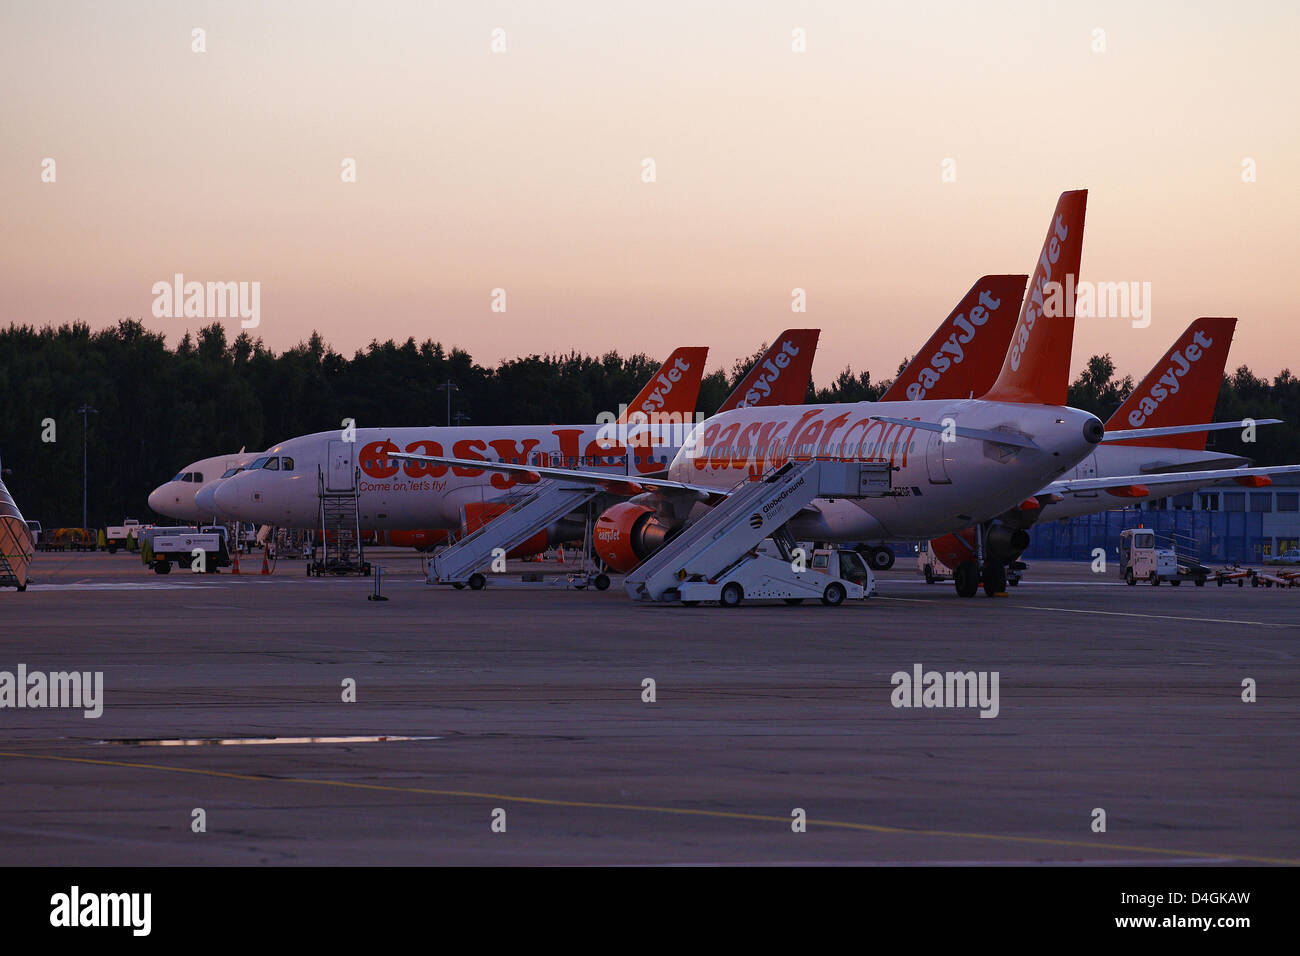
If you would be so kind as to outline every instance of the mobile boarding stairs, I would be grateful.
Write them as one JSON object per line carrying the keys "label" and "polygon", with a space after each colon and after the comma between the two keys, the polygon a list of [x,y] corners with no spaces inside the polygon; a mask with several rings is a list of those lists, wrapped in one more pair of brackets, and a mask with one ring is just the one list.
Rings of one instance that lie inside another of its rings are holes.
{"label": "mobile boarding stairs", "polygon": [[[851,498],[882,497],[891,493],[891,468],[888,463],[815,459],[787,462],[761,478],[739,483],[733,493],[627,574],[624,585],[631,598],[646,601],[709,600],[713,588],[719,588],[723,604],[734,604],[742,594],[768,599],[779,598],[794,602],[823,591],[822,575],[793,569],[789,549],[793,537],[785,526],[816,498]],[[782,554],[780,559],[755,553],[759,545],[771,536]],[[742,587],[734,602],[728,599],[727,588]]]}
{"label": "mobile boarding stairs", "polygon": [[561,479],[545,479],[530,493],[516,501],[509,509],[449,547],[435,554],[428,564],[427,580],[431,583],[461,585],[468,584],[473,590],[483,587],[486,580],[482,570],[490,567],[495,556],[506,554],[552,523],[581,508],[603,492],[600,488]]}

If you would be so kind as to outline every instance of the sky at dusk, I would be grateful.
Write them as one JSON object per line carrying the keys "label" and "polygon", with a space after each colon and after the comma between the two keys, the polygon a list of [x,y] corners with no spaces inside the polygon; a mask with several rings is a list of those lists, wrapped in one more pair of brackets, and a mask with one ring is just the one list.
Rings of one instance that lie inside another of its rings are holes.
{"label": "sky at dusk", "polygon": [[[726,367],[791,325],[823,329],[814,379],[824,386],[847,364],[883,379],[918,348],[981,273],[1030,272],[1059,192],[1090,189],[1082,279],[1151,283],[1151,326],[1136,329],[1126,317],[1078,321],[1073,368],[1108,350],[1121,372],[1141,376],[1197,315],[1240,316],[1230,367],[1245,363],[1262,375],[1300,367],[1295,278],[1300,252],[1300,96],[1293,76],[1300,7],[1292,3],[999,3],[968,3],[386,2],[21,2],[0,1],[0,323],[109,325],[132,316],[174,342],[210,320],[153,317],[153,284],[181,272],[187,280],[260,282],[262,315],[254,334],[279,351],[318,331],[345,355],[375,339],[433,338],[488,363],[532,352],[644,352],[663,358],[677,345],[709,345],[711,368]],[[791,312],[792,288],[806,289],[807,313]],[[506,312],[491,311],[495,288],[506,290]],[[356,182],[342,181],[344,159],[356,159]],[[205,30],[206,52],[192,51],[194,28]],[[44,159],[55,160],[55,182],[42,182]],[[806,52],[793,52],[794,30],[806,31]],[[654,160],[656,182],[643,182],[644,159]]]}

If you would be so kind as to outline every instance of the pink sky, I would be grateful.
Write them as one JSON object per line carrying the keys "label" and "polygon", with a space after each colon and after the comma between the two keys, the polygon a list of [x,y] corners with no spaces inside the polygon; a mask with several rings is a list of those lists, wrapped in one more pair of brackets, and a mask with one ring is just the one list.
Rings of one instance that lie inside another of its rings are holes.
{"label": "pink sky", "polygon": [[[1058,193],[1090,189],[1084,280],[1151,282],[1154,321],[1143,330],[1120,318],[1078,322],[1073,366],[1109,350],[1123,373],[1142,374],[1196,315],[1240,316],[1231,362],[1268,375],[1300,363],[1293,277],[1300,257],[1300,134],[1292,68],[1300,15],[1293,4],[1147,3],[391,3],[14,3],[0,6],[0,169],[5,228],[0,236],[0,322],[110,324],[128,315],[175,340],[207,320],[153,318],[151,285],[181,271],[187,279],[261,282],[261,338],[278,351],[318,330],[345,354],[376,338],[431,338],[468,349],[483,364],[536,351],[645,352],[662,358],[677,344],[711,346],[710,367],[726,367],[789,325],[823,328],[815,379],[825,385],[847,364],[885,378],[919,346],[980,273],[1030,271]],[[790,312],[791,288],[807,289],[808,313]],[[493,288],[507,289],[508,312],[490,312]],[[192,28],[207,30],[207,53],[191,53]],[[343,158],[357,159],[358,182],[340,181]],[[57,182],[40,182],[43,158],[56,159]],[[489,51],[494,27],[505,29],[507,53]],[[644,157],[656,160],[658,182],[640,181]],[[807,53],[791,52],[793,29],[807,30]],[[1242,159],[1256,161],[1257,182],[1242,183]],[[956,183],[941,182],[943,159],[956,160]],[[1092,52],[1095,29],[1105,30],[1106,52]]]}

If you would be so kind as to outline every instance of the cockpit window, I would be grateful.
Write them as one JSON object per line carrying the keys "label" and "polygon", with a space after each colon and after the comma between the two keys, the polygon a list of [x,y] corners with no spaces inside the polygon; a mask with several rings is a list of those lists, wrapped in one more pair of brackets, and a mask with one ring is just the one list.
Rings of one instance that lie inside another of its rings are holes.
{"label": "cockpit window", "polygon": [[220,476],[222,479],[229,478],[245,469],[241,466],[239,467],[234,467],[229,469]]}
{"label": "cockpit window", "polygon": [[294,460],[290,457],[285,457],[281,459],[283,471],[294,471]]}
{"label": "cockpit window", "polygon": [[278,471],[280,467],[280,462],[278,458],[274,457],[270,457],[263,466],[264,470]]}
{"label": "cockpit window", "polygon": [[183,472],[177,474],[172,480],[172,482],[182,482],[185,477],[185,473]]}
{"label": "cockpit window", "polygon": [[204,482],[204,477],[203,473],[199,472],[193,472],[193,481],[200,484]]}
{"label": "cockpit window", "polygon": [[270,458],[266,456],[254,460],[248,467],[248,470],[256,470],[264,467]]}

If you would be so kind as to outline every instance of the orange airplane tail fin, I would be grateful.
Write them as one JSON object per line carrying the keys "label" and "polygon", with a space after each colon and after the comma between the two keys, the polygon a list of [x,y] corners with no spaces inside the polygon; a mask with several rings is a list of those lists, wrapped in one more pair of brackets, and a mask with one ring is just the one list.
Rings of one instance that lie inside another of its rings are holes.
{"label": "orange airplane tail fin", "polygon": [[805,401],[820,332],[818,329],[789,329],[778,336],[718,408],[717,413],[754,406],[799,405]]}
{"label": "orange airplane tail fin", "polygon": [[1023,275],[992,275],[982,277],[974,284],[880,400],[891,401],[934,399],[949,400],[982,395],[991,388],[1000,371],[1018,316],[1028,276]]}
{"label": "orange airplane tail fin", "polygon": [[997,380],[984,398],[993,401],[1056,405],[1066,405],[1074,325],[1074,309],[1083,240],[1087,190],[1074,190],[1061,194],[1032,276],[1024,302]]}
{"label": "orange airplane tail fin", "polygon": [[691,421],[696,408],[708,351],[707,347],[680,347],[674,351],[618,418],[618,422],[626,424],[632,414],[681,416],[682,421]]}
{"label": "orange airplane tail fin", "polygon": [[[1108,421],[1107,429],[1153,428],[1212,422],[1237,318],[1203,317],[1194,321],[1146,376]],[[1118,441],[1113,444],[1170,447],[1202,451],[1206,446],[1207,432],[1197,432],[1180,435]]]}

